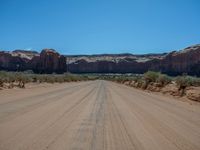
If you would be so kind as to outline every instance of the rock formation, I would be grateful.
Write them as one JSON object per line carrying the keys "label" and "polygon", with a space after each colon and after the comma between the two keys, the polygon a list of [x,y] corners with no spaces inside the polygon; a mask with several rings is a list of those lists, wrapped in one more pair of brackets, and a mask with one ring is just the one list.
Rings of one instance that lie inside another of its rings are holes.
{"label": "rock formation", "polygon": [[26,65],[29,60],[25,58],[23,58],[19,56],[14,56],[10,53],[9,52],[1,51],[0,54],[0,70],[15,71],[19,71],[24,70],[26,69]]}
{"label": "rock formation", "polygon": [[68,69],[70,72],[77,73],[143,73],[149,70],[158,71],[171,75],[180,75],[184,73],[191,75],[193,75],[200,76],[200,45],[195,45],[180,51],[175,51],[168,54],[164,53],[165,54],[139,55],[126,55],[128,54],[120,55],[115,55],[107,56],[109,55],[91,56],[67,56],[68,61],[69,59],[68,65]]}
{"label": "rock formation", "polygon": [[0,70],[17,71],[32,70],[37,73],[54,73],[52,72],[58,73],[62,73],[66,71],[66,61],[65,57],[56,52],[55,50],[51,49],[43,49],[39,55],[37,52],[32,52],[19,50],[11,52],[3,52],[5,51],[0,52]]}
{"label": "rock formation", "polygon": [[[32,70],[37,73],[54,73],[52,72],[61,73],[68,71],[74,73],[143,73],[149,70],[158,71],[171,75],[180,75],[184,73],[191,75],[200,76],[200,45],[194,45],[179,51],[174,51],[170,53],[156,54],[135,55],[131,54],[113,54],[91,55],[83,55],[63,56],[58,53],[52,49],[46,49],[42,50],[40,54],[34,51],[14,50],[16,51],[10,52],[0,51],[0,70],[10,70],[14,71],[19,70],[19,71],[28,70]],[[67,65],[65,64],[67,60]]]}
{"label": "rock formation", "polygon": [[58,73],[62,73],[66,71],[66,61],[65,57],[56,52],[54,49],[43,49],[40,54],[40,56],[34,56],[30,61],[28,64],[29,68],[33,70],[34,72],[41,73],[54,73],[52,72]]}

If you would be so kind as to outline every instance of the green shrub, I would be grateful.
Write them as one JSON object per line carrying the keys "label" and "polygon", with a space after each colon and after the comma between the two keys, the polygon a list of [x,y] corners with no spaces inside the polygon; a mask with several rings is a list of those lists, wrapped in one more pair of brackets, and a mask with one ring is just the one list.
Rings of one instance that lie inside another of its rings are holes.
{"label": "green shrub", "polygon": [[144,79],[148,82],[156,82],[156,81],[158,78],[160,74],[159,72],[149,71],[144,74]]}
{"label": "green shrub", "polygon": [[149,81],[143,80],[140,84],[142,85],[140,86],[142,89],[146,89],[148,87],[149,83]]}
{"label": "green shrub", "polygon": [[144,84],[144,80],[141,78],[137,80],[137,86],[135,87],[141,88],[145,88]]}
{"label": "green shrub", "polygon": [[40,83],[44,82],[51,83],[57,82],[61,83],[64,82],[68,82],[75,81],[73,82],[79,81],[92,80],[97,79],[97,76],[91,77],[87,75],[76,75],[68,73],[64,74],[33,74],[33,72],[32,71],[18,72],[12,72],[0,71],[0,84],[1,88],[4,84],[5,83],[9,83],[9,88],[10,88],[14,87],[14,83],[18,83],[18,87],[23,88],[24,88],[26,83],[29,82],[40,82]]}
{"label": "green shrub", "polygon": [[190,86],[200,86],[200,78],[193,77],[189,76],[187,76],[188,84]]}
{"label": "green shrub", "polygon": [[55,76],[55,82],[62,83],[64,82],[64,77],[62,76]]}
{"label": "green shrub", "polygon": [[54,75],[48,75],[45,77],[45,81],[48,83],[55,83],[56,81],[56,77],[55,79]]}
{"label": "green shrub", "polygon": [[15,81],[18,82],[18,87],[23,88],[25,88],[25,83],[32,81],[31,80],[28,75],[25,75],[27,74],[17,72],[16,74],[15,72],[15,77],[16,77]]}
{"label": "green shrub", "polygon": [[0,71],[0,87],[3,87],[3,83],[5,82],[4,79],[5,79],[5,75],[3,71]]}
{"label": "green shrub", "polygon": [[3,87],[3,84],[4,82],[2,77],[0,77],[0,87]]}
{"label": "green shrub", "polygon": [[200,86],[200,78],[193,77],[189,76],[178,76],[175,81],[176,81],[177,85],[181,88],[181,87],[194,86]]}
{"label": "green shrub", "polygon": [[0,71],[0,85],[2,88],[4,83],[9,83],[9,84],[8,88],[12,88],[13,86],[13,82],[15,82],[16,78],[15,73],[11,72]]}
{"label": "green shrub", "polygon": [[159,74],[158,78],[156,80],[157,83],[159,83],[163,86],[167,85],[168,84],[172,81],[171,77],[168,76],[164,74]]}

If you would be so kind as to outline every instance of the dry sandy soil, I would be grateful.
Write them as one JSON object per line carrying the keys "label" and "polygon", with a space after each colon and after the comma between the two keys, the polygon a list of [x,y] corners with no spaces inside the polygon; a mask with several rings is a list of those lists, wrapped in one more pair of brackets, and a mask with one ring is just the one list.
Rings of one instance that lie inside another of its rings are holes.
{"label": "dry sandy soil", "polygon": [[105,149],[112,150],[167,150],[200,150],[200,106],[198,103],[194,105],[181,101],[155,94],[142,91],[122,85],[106,81],[90,81],[88,82],[70,83],[41,86],[24,89],[18,89],[4,90],[0,91],[0,150],[43,150],[47,149],[56,150],[101,150]]}

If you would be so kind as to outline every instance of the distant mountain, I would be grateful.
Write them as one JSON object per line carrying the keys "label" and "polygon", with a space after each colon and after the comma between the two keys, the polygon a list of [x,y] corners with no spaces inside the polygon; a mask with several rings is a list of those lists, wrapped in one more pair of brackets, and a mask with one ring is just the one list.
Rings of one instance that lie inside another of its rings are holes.
{"label": "distant mountain", "polygon": [[59,54],[53,49],[46,49],[39,53],[37,51],[15,50],[11,52],[0,51],[0,70],[12,70],[14,71],[19,70],[23,71],[29,69],[39,73],[49,73],[56,72],[61,73],[67,71],[74,73],[143,73],[149,70],[159,71],[171,75],[179,75],[185,73],[191,75],[200,76],[200,44],[196,45],[190,46],[182,50],[177,51],[173,51],[169,53],[155,54],[150,54],[136,55],[127,53],[119,54],[109,54],[87,55],[67,55],[63,56]]}

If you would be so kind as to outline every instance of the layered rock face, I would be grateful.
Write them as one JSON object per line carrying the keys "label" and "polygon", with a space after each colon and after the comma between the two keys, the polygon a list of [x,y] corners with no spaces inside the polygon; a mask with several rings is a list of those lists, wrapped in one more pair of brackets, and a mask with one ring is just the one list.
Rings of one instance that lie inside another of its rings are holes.
{"label": "layered rock face", "polygon": [[161,71],[166,73],[171,74],[178,75],[176,74],[186,73],[192,75],[196,75],[200,76],[200,45],[194,45],[196,46],[192,46],[178,52],[173,52],[168,54],[164,59],[160,61],[160,67]]}
{"label": "layered rock face", "polygon": [[14,56],[8,52],[6,52],[2,51],[1,53],[0,51],[0,70],[15,71],[21,70],[25,70],[26,69],[26,65],[29,60],[27,58],[23,58],[19,56]]}
{"label": "layered rock face", "polygon": [[8,52],[0,52],[0,70],[17,71],[32,70],[37,73],[54,73],[52,72],[58,73],[62,73],[66,71],[66,61],[65,57],[56,52],[55,50],[51,49],[43,49],[39,55],[37,52],[22,51],[22,50],[13,51],[12,53]]}
{"label": "layered rock face", "polygon": [[54,73],[52,72],[58,73],[62,73],[66,71],[66,61],[65,57],[56,52],[54,49],[45,49],[41,51],[40,56],[36,56],[32,58],[28,64],[30,69],[31,69],[35,72],[40,73]]}
{"label": "layered rock face", "polygon": [[145,63],[139,63],[135,61],[128,61],[122,60],[118,62],[108,61],[102,61],[104,60],[93,62],[88,62],[84,60],[80,60],[73,63],[69,64],[68,65],[68,71],[74,73],[143,73],[147,71],[148,71],[149,65]]}
{"label": "layered rock face", "polygon": [[[143,73],[149,70],[158,71],[165,73],[169,75],[180,75],[184,73],[191,75],[200,76],[200,44],[198,45],[191,46],[179,51],[174,51],[170,53],[156,54],[135,55],[131,54],[113,54],[91,55],[85,55],[63,56],[52,49],[46,49],[42,50],[40,54],[34,51],[16,50],[12,52],[8,52],[0,51],[0,70],[20,71],[27,70],[32,70],[37,73],[54,73],[52,72],[61,73],[68,71],[74,73]],[[67,64],[65,63],[67,59]]]}
{"label": "layered rock face", "polygon": [[73,57],[68,56],[67,58],[69,61],[68,65],[68,69],[70,72],[77,73],[143,73],[149,70],[158,71],[171,75],[180,75],[184,73],[191,75],[200,76],[200,45],[195,45],[190,47],[189,47],[177,52],[175,51],[168,54],[144,55],[126,55],[128,54],[120,55],[112,55],[108,57],[108,55],[94,56],[71,56]]}

